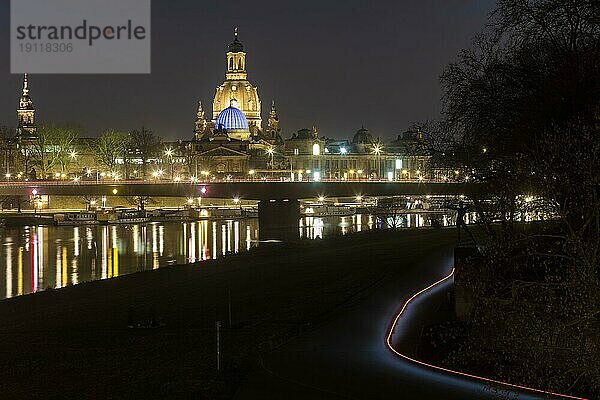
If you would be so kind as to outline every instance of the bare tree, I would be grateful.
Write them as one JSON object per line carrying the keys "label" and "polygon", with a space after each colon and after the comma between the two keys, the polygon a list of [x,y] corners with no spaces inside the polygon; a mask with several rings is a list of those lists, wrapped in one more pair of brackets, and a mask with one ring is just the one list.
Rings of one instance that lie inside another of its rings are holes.
{"label": "bare tree", "polygon": [[130,139],[130,145],[129,152],[140,158],[142,162],[142,175],[144,179],[146,178],[147,166],[150,159],[159,155],[161,147],[162,140],[151,131],[143,127],[139,130],[134,130],[129,133]]}
{"label": "bare tree", "polygon": [[68,172],[68,167],[73,158],[74,144],[79,135],[78,129],[72,127],[46,124],[39,126],[37,130],[37,138],[32,143],[30,147],[32,161],[34,165],[38,170],[38,176],[45,180],[58,166],[61,172]]}
{"label": "bare tree", "polygon": [[98,164],[108,169],[108,171],[114,171],[117,164],[117,158],[125,158],[125,153],[129,144],[129,137],[126,133],[113,130],[106,130],[93,143],[93,150]]}
{"label": "bare tree", "polygon": [[[455,355],[466,367],[478,365],[506,379],[559,391],[581,389],[580,393],[596,397],[600,392],[600,352],[593,338],[599,335],[597,320],[600,307],[600,202],[598,190],[600,170],[600,3],[589,0],[500,0],[489,25],[443,74],[444,112],[442,120],[429,124],[431,135],[429,143],[441,166],[457,173],[455,179],[485,184],[488,197],[473,197],[473,204],[494,240],[489,241],[482,258],[472,262],[460,279],[474,292],[475,311],[469,320],[470,335],[465,347]],[[524,227],[516,222],[524,212],[546,213],[552,217],[552,223]]]}

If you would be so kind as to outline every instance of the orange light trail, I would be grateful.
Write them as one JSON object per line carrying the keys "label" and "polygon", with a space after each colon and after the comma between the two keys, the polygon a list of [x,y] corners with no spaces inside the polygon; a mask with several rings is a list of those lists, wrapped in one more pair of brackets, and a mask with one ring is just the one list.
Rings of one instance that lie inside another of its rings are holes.
{"label": "orange light trail", "polygon": [[527,391],[571,399],[582,400],[590,400],[585,398],[552,392],[496,380],[463,372],[453,370],[421,361],[410,357],[401,353],[394,348],[392,344],[392,339],[393,333],[401,317],[402,317],[410,303],[423,293],[441,284],[454,276],[455,268],[446,276],[412,295],[404,304],[394,319],[389,330],[386,340],[387,347],[395,354],[409,361],[425,367],[452,374],[477,380],[489,383],[499,384],[500,385]]}

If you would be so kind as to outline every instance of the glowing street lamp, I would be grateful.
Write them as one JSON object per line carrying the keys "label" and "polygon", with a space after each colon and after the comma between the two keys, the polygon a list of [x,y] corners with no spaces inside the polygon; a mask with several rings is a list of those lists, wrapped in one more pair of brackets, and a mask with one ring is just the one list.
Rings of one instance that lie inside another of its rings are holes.
{"label": "glowing street lamp", "polygon": [[361,178],[362,173],[363,175],[363,170],[361,169],[360,169],[356,171],[357,173],[357,177],[360,181]]}
{"label": "glowing street lamp", "polygon": [[325,201],[325,197],[322,195],[318,197],[318,201],[321,203],[323,203]]}
{"label": "glowing street lamp", "polygon": [[372,153],[373,152],[377,157],[377,166],[378,164],[377,171],[377,177],[379,180],[381,173],[381,166],[380,155],[383,150],[383,146],[379,143],[376,143],[373,147]]}
{"label": "glowing street lamp", "polygon": [[77,154],[75,150],[71,150],[69,154],[71,159],[74,160],[77,156]]}
{"label": "glowing street lamp", "polygon": [[164,173],[165,172],[161,169],[153,171],[152,176],[154,179],[158,180]]}
{"label": "glowing street lamp", "polygon": [[170,165],[171,173],[170,171],[171,179],[173,179],[174,172],[174,168],[173,155],[174,153],[172,148],[167,148],[164,153],[167,158]]}
{"label": "glowing street lamp", "polygon": [[[31,200],[33,203],[34,210],[34,214],[36,213],[38,208],[38,204],[40,203],[40,196],[39,198],[37,189],[34,188],[31,193],[33,198]],[[39,208],[41,208],[40,206]]]}
{"label": "glowing street lamp", "polygon": [[273,169],[274,167],[274,156],[275,150],[273,147],[269,147],[266,151],[266,155],[267,153],[270,157],[270,168]]}

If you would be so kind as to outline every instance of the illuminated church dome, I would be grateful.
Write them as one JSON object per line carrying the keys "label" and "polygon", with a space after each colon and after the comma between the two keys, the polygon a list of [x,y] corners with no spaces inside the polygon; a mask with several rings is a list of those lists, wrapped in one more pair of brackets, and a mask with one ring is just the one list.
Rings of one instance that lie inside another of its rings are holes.
{"label": "illuminated church dome", "polygon": [[232,99],[237,101],[237,108],[242,112],[248,125],[248,128],[253,135],[262,130],[261,103],[256,86],[252,85],[247,79],[246,62],[246,54],[243,46],[238,37],[236,28],[234,41],[229,46],[226,58],[226,79],[221,85],[216,88],[213,104],[213,120],[217,128],[217,119],[221,112],[229,107]]}
{"label": "illuminated church dome", "polygon": [[353,148],[354,146],[354,151],[361,154],[370,153],[373,147],[375,140],[369,130],[363,127],[357,131],[352,140]]}
{"label": "illuminated church dome", "polygon": [[230,102],[230,106],[220,112],[215,121],[215,131],[225,131],[229,137],[242,140],[247,140],[249,137],[249,127],[248,122],[243,112],[237,108],[236,100],[232,99]]}
{"label": "illuminated church dome", "polygon": [[374,142],[373,136],[369,133],[368,129],[365,129],[364,127],[357,131],[357,132],[354,136],[352,142],[354,144],[373,144]]}

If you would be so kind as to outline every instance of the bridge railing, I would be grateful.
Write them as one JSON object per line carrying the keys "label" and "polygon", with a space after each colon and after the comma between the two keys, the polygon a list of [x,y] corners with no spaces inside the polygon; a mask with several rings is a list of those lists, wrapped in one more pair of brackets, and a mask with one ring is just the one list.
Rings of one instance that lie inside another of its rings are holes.
{"label": "bridge railing", "polygon": [[325,178],[317,180],[309,179],[305,179],[301,181],[295,180],[276,178],[267,178],[249,179],[231,178],[229,179],[189,180],[107,180],[50,180],[44,181],[40,180],[24,181],[6,181],[0,182],[1,185],[24,186],[64,186],[93,185],[121,185],[125,184],[148,185],[155,185],[159,184],[164,185],[190,185],[240,183],[313,183],[317,182],[334,183],[424,183],[432,184],[439,183],[447,184],[450,183],[458,183],[453,181],[438,179],[397,179],[393,180],[383,179],[335,179]]}

